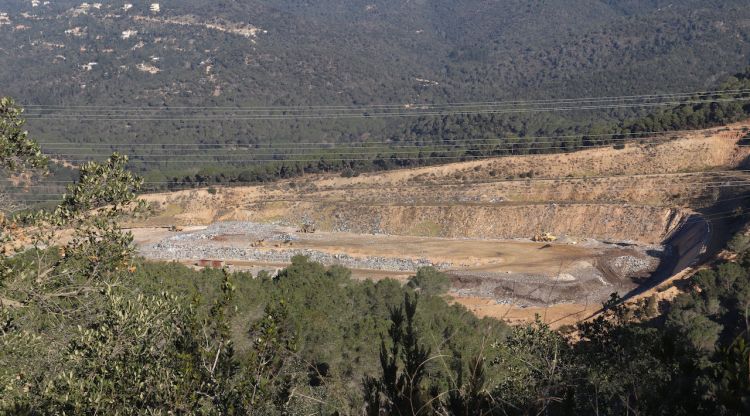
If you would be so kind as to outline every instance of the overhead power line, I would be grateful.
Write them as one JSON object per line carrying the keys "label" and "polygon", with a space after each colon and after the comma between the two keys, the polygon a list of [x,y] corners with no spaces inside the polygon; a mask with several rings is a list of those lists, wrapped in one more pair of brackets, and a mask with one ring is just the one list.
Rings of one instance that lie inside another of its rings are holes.
{"label": "overhead power line", "polygon": [[405,106],[428,107],[484,106],[521,105],[534,105],[556,103],[571,103],[613,101],[623,101],[665,99],[679,97],[712,96],[728,94],[745,94],[750,93],[750,89],[728,89],[675,93],[609,96],[594,97],[529,100],[474,101],[464,102],[432,103],[369,104],[361,105],[308,105],[286,106],[148,106],[85,105],[26,104],[22,106],[32,109],[89,109],[106,111],[113,110],[151,111],[168,109],[179,110],[265,110],[293,111],[302,110],[345,110],[352,109],[359,110],[371,108],[383,109],[394,108],[404,108]]}
{"label": "overhead power line", "polygon": [[[201,143],[96,143],[74,142],[45,142],[39,143],[44,147],[51,147],[56,148],[60,147],[78,149],[84,147],[214,147],[283,148],[299,149],[300,145],[333,146],[345,146],[357,148],[372,144],[379,144],[388,145],[395,142],[390,140],[382,141],[369,140],[361,143],[339,143],[327,141],[321,142],[282,142],[284,146],[279,146],[268,143],[272,139],[259,139],[259,143],[251,144]],[[595,133],[584,133],[561,135],[547,135],[543,136],[535,135],[508,137],[486,138],[443,139],[433,144],[450,143],[478,143],[519,140],[518,144],[523,144],[530,140],[545,139],[587,138],[621,136],[635,136],[632,140],[638,140],[637,136],[654,135],[664,136],[687,133],[696,133],[696,130],[686,129],[682,130],[629,132]],[[423,146],[430,146],[433,142],[428,141]],[[410,147],[423,145],[411,144],[405,146]],[[397,141],[396,144],[388,147],[398,147]],[[545,143],[536,141],[533,143]],[[554,143],[557,141],[545,142]]]}
{"label": "overhead power line", "polygon": [[[467,160],[516,156],[529,156],[534,152],[546,152],[554,150],[562,151],[557,153],[566,153],[589,149],[609,147],[619,144],[627,144],[632,138],[609,139],[606,143],[596,143],[572,145],[544,146],[537,146],[540,142],[533,143],[529,146],[522,146],[527,143],[503,143],[503,145],[488,145],[490,150],[505,153],[490,155],[473,155],[469,154],[473,149],[469,148],[457,149],[436,149],[444,146],[439,145],[416,147],[409,151],[392,151],[384,150],[342,153],[339,149],[324,149],[331,150],[330,158],[323,154],[313,154],[302,152],[277,153],[259,152],[247,148],[247,152],[223,155],[206,153],[181,155],[172,153],[167,155],[150,152],[145,154],[130,153],[130,162],[171,163],[194,163],[213,164],[223,162],[243,163],[248,164],[254,163],[281,162],[295,163],[300,162],[308,162],[317,160],[334,162],[353,161],[370,161],[374,157],[380,157],[391,158],[396,155],[420,155],[420,160],[427,160],[436,159],[440,160],[451,159]],[[77,152],[70,156],[79,157],[105,157],[109,154],[97,153],[83,153]],[[634,144],[652,144],[668,142],[660,136],[649,142],[637,142]],[[73,163],[80,163],[89,161],[89,159],[66,159],[65,161]],[[335,157],[344,155],[361,156],[358,158],[347,158]],[[199,159],[178,160],[177,157],[190,157]],[[266,158],[255,158],[247,159],[248,156],[266,156]],[[50,152],[65,157],[65,152]],[[289,159],[295,157],[309,156],[302,159]],[[738,147],[747,147],[747,145],[738,145]],[[370,147],[365,150],[375,150]],[[430,153],[439,153],[431,156]],[[454,154],[449,156],[445,154]]]}
{"label": "overhead power line", "polygon": [[[310,150],[331,151],[334,156],[348,155],[363,156],[369,156],[414,155],[420,153],[458,153],[462,154],[473,151],[471,148],[456,148],[450,145],[428,145],[424,146],[414,146],[412,151],[389,151],[388,147],[376,148],[363,148],[364,151],[354,152],[341,152],[346,148],[330,149],[323,148],[317,149],[303,149],[299,152],[280,153],[276,151],[268,152],[257,152],[252,149],[233,149],[231,154],[212,154],[207,152],[199,154],[175,154],[175,150],[169,149],[171,153],[161,154],[152,152],[146,153],[137,153],[129,152],[128,156],[133,160],[156,157],[161,158],[166,156],[175,157],[221,158],[228,157],[271,156],[307,156],[319,158],[321,154],[312,153]],[[594,148],[608,147],[618,144],[622,144],[633,139],[612,139],[608,143],[596,144],[563,145],[551,146],[535,146],[539,144],[544,144],[544,142],[510,143],[503,146],[486,144],[480,146],[489,146],[486,150],[501,151],[517,151],[522,152],[546,150],[582,150]],[[94,157],[109,156],[109,153],[83,153],[79,152],[71,153],[51,150],[47,152],[57,156]],[[659,140],[637,144],[650,144],[666,142],[665,140]],[[438,148],[450,147],[447,150]],[[546,142],[550,143],[560,143],[558,142]]]}
{"label": "overhead power line", "polygon": [[[353,157],[349,158],[331,157],[325,157],[325,155],[311,155],[307,158],[297,158],[293,159],[285,158],[280,155],[276,158],[234,159],[226,159],[235,156],[227,156],[223,159],[210,160],[204,155],[190,159],[182,159],[166,158],[162,156],[156,156],[152,158],[146,155],[129,159],[128,164],[163,163],[186,163],[206,165],[214,165],[222,163],[233,163],[247,165],[273,163],[336,162],[371,162],[375,159],[381,158],[385,161],[391,160],[395,161],[412,160],[406,157],[400,159],[393,154],[385,152],[381,155],[376,153],[370,157]],[[489,159],[497,159],[505,157],[524,157],[539,156],[539,154],[528,153],[528,149],[520,149],[518,154],[511,150],[507,153],[499,155],[469,155],[463,149],[461,154],[449,155],[423,155],[417,160],[422,161],[438,160],[459,162],[466,161],[475,161]],[[580,148],[559,147],[539,148],[530,150],[559,150],[558,152],[549,154],[563,154],[583,150]],[[92,161],[92,159],[65,159],[64,162],[79,164]],[[611,144],[586,147],[586,149],[593,149],[613,146]],[[460,151],[445,151],[441,153],[455,153]],[[299,153],[290,156],[305,156]],[[413,155],[415,153],[407,153]]]}
{"label": "overhead power line", "polygon": [[375,112],[347,113],[291,114],[241,115],[233,114],[217,115],[151,116],[104,114],[30,114],[26,116],[26,120],[91,121],[232,121],[307,119],[334,119],[414,117],[460,115],[479,115],[525,113],[571,111],[581,111],[632,108],[646,108],[664,106],[671,106],[691,104],[750,101],[750,97],[745,98],[734,98],[703,100],[671,101],[655,103],[641,103],[619,104],[558,106],[554,107],[494,109],[477,109],[438,111],[417,111]]}
{"label": "overhead power line", "polygon": [[[685,172],[638,174],[610,175],[567,177],[550,177],[516,178],[511,179],[503,178],[493,178],[472,180],[431,182],[423,184],[416,184],[412,182],[401,184],[386,183],[372,185],[352,184],[344,184],[319,188],[318,191],[352,190],[391,187],[420,187],[443,186],[461,186],[487,184],[503,184],[553,182],[567,183],[574,182],[598,182],[608,180],[622,180],[672,178],[680,183],[717,183],[742,182],[750,179],[734,179],[739,175],[750,175],[750,170],[721,170],[719,171],[707,171]],[[266,185],[256,182],[238,182],[215,183],[214,186],[229,185],[240,185],[261,186]],[[46,186],[45,183],[71,184],[71,181],[44,181],[46,182],[32,184],[27,186]],[[144,184],[177,184],[172,181],[145,181]],[[705,178],[683,180],[684,177],[689,177],[701,176]],[[732,175],[728,178],[721,178],[720,175]],[[5,181],[11,181],[11,179],[0,179],[0,182]],[[202,186],[209,186],[208,182]]]}
{"label": "overhead power line", "polygon": [[[655,191],[665,191],[682,186],[694,185],[702,187],[694,191],[729,188],[741,188],[746,187],[750,188],[750,180],[736,181],[732,183],[720,182],[705,183],[701,182],[675,182],[671,184],[646,186],[625,184],[609,185],[602,193],[614,191],[634,190]],[[377,189],[402,189],[417,188],[440,187],[459,187],[467,184],[451,183],[437,183],[439,184],[419,185],[395,185],[373,186],[354,188],[345,188],[315,191],[315,193],[327,193],[368,190]],[[544,192],[532,185],[522,185],[521,187],[501,189],[511,195],[516,194],[525,194],[542,193],[547,196],[550,192]],[[54,193],[26,192],[5,192],[0,190],[0,194],[4,195],[21,196],[58,196],[64,194],[64,190]],[[262,203],[269,202],[276,202],[290,200],[295,200],[298,198],[283,198],[281,199],[264,199],[257,201]],[[587,184],[569,184],[575,186],[590,186]],[[219,184],[205,184],[204,186],[219,186]],[[299,195],[304,195],[309,192],[301,191]],[[321,197],[320,200],[328,199],[325,197]],[[563,193],[557,192],[558,195]],[[749,195],[743,197],[750,197]]]}
{"label": "overhead power line", "polygon": [[[705,214],[696,213],[695,216],[688,217],[680,223],[683,225],[707,221],[713,221],[730,218],[750,213],[750,208],[731,209],[726,209]],[[546,201],[542,204],[533,204],[536,205],[560,205],[564,206],[599,205],[607,205],[602,203],[592,202],[551,201]],[[405,204],[394,203],[380,204],[369,202],[358,203],[347,201],[341,201],[356,205],[363,205],[380,207],[395,206],[404,206]],[[36,200],[32,200],[18,201],[24,203],[59,203],[60,199],[40,199]],[[474,206],[509,206],[502,202],[493,203],[489,203],[474,204]],[[444,205],[442,204],[420,205],[421,204],[408,204],[409,207],[430,207]],[[716,203],[739,199],[734,197],[723,199],[719,199],[715,200]],[[310,202],[305,200],[288,200],[291,202]],[[742,199],[750,197],[750,195],[742,196]],[[612,203],[612,205],[621,205],[621,203]],[[319,201],[321,202],[332,203],[332,201]],[[659,208],[667,208],[665,207],[656,207]]]}

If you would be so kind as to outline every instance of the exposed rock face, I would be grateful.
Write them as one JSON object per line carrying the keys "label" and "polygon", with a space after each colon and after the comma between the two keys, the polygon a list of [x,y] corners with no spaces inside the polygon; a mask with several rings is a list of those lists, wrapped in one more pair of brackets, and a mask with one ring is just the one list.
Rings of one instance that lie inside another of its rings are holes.
{"label": "exposed rock face", "polygon": [[290,208],[286,221],[299,222],[303,217],[312,219],[325,231],[347,231],[361,233],[379,233],[401,235],[427,235],[444,237],[493,238],[528,238],[541,231],[559,235],[596,238],[602,240],[626,240],[652,244],[660,243],[689,213],[683,210],[668,208],[594,204],[559,205],[555,204],[510,206],[506,205],[464,206],[368,206],[343,204],[322,206],[310,203],[299,203]]}

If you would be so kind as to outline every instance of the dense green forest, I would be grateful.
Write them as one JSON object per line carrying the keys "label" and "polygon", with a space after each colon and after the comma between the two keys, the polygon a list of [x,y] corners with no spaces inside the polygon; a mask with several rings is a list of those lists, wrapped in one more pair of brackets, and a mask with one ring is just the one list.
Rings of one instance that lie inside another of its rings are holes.
{"label": "dense green forest", "polygon": [[[33,7],[28,1],[13,0],[3,3],[11,23],[0,28],[4,53],[14,58],[2,61],[2,85],[12,94],[40,104],[161,105],[291,105],[413,103],[573,97],[683,91],[707,88],[717,83],[717,76],[727,75],[746,65],[749,33],[744,21],[748,16],[744,1],[611,1],[589,0],[561,1],[404,1],[386,0],[312,2],[292,0],[209,1],[196,0],[160,2],[159,13],[148,12],[150,2],[130,2],[134,7],[124,11],[124,2],[103,3],[100,8],[81,8],[81,1],[61,0]],[[224,23],[230,28],[254,27],[261,30],[253,35],[213,29],[204,25],[169,24],[160,21],[193,15],[196,23]],[[162,72],[151,74],[134,69],[140,62],[153,62]],[[99,63],[89,71],[80,68],[91,61]],[[124,30],[135,30],[139,33],[123,38]],[[214,97],[215,85],[222,86],[222,94]]]}
{"label": "dense green forest", "polygon": [[[299,256],[278,275],[235,273],[214,269],[198,271],[172,263],[146,263],[135,255],[131,236],[121,232],[116,222],[124,215],[142,215],[145,207],[135,199],[143,183],[125,169],[127,158],[116,154],[103,163],[92,162],[82,165],[79,178],[55,209],[0,218],[0,414],[365,414],[376,415],[699,414],[738,415],[750,412],[750,323],[750,237],[739,232],[727,245],[732,255],[695,275],[686,291],[669,304],[650,298],[631,308],[621,305],[616,295],[603,306],[604,314],[592,321],[555,332],[541,322],[514,327],[489,319],[477,319],[468,310],[445,302],[446,277],[433,269],[421,269],[405,287],[388,278],[377,283],[353,281],[348,270],[336,266],[328,268]],[[21,127],[18,110],[8,99],[0,102],[0,164],[5,170],[43,169],[47,160]],[[54,233],[65,228],[74,232],[66,243],[55,243]]]}
{"label": "dense green forest", "polygon": [[[714,90],[721,80],[747,66],[750,36],[746,22],[750,16],[744,1],[519,1],[401,1],[387,0],[310,2],[293,0],[211,1],[198,0],[160,2],[160,12],[149,12],[150,2],[109,3],[83,8],[79,1],[61,0],[33,7],[30,1],[12,0],[0,8],[9,21],[0,30],[0,83],[3,95],[23,97],[25,104],[63,107],[28,108],[29,127],[50,154],[69,159],[94,159],[115,150],[131,155],[131,168],[141,173],[161,171],[148,179],[165,181],[190,175],[213,176],[220,167],[230,179],[249,169],[243,179],[274,176],[281,164],[258,167],[248,159],[309,159],[285,156],[284,144],[312,142],[346,146],[370,142],[444,145],[448,139],[523,137],[586,133],[588,125],[615,124],[648,114],[649,108],[617,108],[598,110],[514,114],[414,117],[250,120],[237,119],[199,120],[213,109],[255,106],[350,106],[438,104],[506,100],[556,99]],[[285,172],[299,170],[351,169],[356,171],[387,166],[415,165],[411,159],[484,155],[492,150],[466,149],[461,145],[415,150],[412,155],[381,149],[383,154],[367,155],[359,165],[351,153],[337,157],[325,153],[330,161],[301,163],[301,167],[287,165]],[[141,112],[130,112],[127,120],[105,118],[107,106],[152,110],[201,106],[181,113],[182,119],[150,120]],[[174,157],[192,152],[143,145],[200,144],[201,159]],[[273,147],[270,157],[261,157],[263,147]],[[245,154],[235,163],[227,154]],[[93,114],[105,115],[104,119],[84,118]]]}
{"label": "dense green forest", "polygon": [[[175,148],[167,144],[148,147],[150,155],[144,155],[143,147],[109,146],[87,148],[85,144],[67,151],[87,155],[84,159],[103,160],[109,152],[120,150],[136,152],[127,167],[145,177],[144,191],[172,190],[213,185],[242,185],[267,182],[315,173],[337,172],[344,176],[353,176],[363,172],[423,166],[496,156],[564,152],[599,146],[620,146],[629,143],[671,139],[670,132],[718,126],[745,119],[750,115],[750,68],[726,79],[717,87],[721,90],[738,92],[696,97],[690,102],[621,121],[601,121],[584,124],[573,124],[552,115],[539,115],[533,119],[517,116],[475,114],[416,118],[411,125],[388,138],[387,142],[371,143],[365,140],[347,145],[280,148],[249,143],[204,143],[195,147]],[[37,192],[50,195],[62,194],[65,182],[78,178],[76,170],[54,162],[49,168],[50,174],[38,178]],[[24,183],[9,185],[5,188],[21,202],[32,204],[40,198],[37,194],[25,192]],[[171,163],[172,158],[179,161],[192,161],[200,167],[188,167],[183,163]],[[152,157],[157,157],[160,162],[154,164]],[[53,160],[60,158],[52,154]]]}

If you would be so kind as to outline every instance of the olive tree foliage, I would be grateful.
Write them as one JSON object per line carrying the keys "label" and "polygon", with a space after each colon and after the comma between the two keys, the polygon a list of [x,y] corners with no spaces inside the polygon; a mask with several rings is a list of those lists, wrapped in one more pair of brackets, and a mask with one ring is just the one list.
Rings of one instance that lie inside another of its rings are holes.
{"label": "olive tree foliage", "polygon": [[[127,308],[120,294],[121,283],[132,270],[134,252],[131,235],[120,233],[116,221],[122,214],[136,212],[140,204],[135,199],[141,182],[125,170],[126,157],[114,154],[106,163],[90,162],[81,167],[79,182],[70,186],[62,201],[54,210],[33,212],[9,218],[0,218],[0,318],[2,325],[0,332],[0,408],[36,402],[28,400],[31,392],[42,394],[57,391],[50,386],[64,383],[52,375],[66,375],[66,385],[84,382],[87,378],[77,378],[70,370],[83,368],[73,358],[91,349],[90,342],[105,340],[108,335],[118,334],[121,345],[144,345],[124,340],[126,331],[116,330],[115,317],[129,330],[142,331],[139,319],[153,326],[163,321],[148,317],[164,308],[162,304],[153,304],[153,310],[148,309],[149,302],[138,303],[138,313]],[[118,362],[100,351],[84,361],[95,366]],[[20,162],[6,160],[1,164],[11,168],[20,166]],[[101,400],[91,396],[80,396],[81,400]],[[17,149],[22,155],[30,146],[22,146]],[[146,330],[145,335],[152,337],[159,332]],[[83,329],[72,330],[74,323]],[[73,401],[78,400],[74,396],[64,395]]]}
{"label": "olive tree foliage", "polygon": [[[246,334],[253,341],[249,351],[237,357],[230,331],[234,286],[225,272],[220,294],[207,313],[198,313],[200,299],[189,302],[166,293],[145,296],[131,280],[138,263],[131,235],[120,230],[117,221],[128,215],[140,215],[146,208],[137,198],[142,182],[126,170],[127,157],[114,153],[105,163],[90,162],[80,166],[78,182],[70,185],[56,208],[0,218],[0,414],[159,414],[294,414],[307,405],[294,396],[294,386],[300,384],[291,375],[300,373],[294,333],[284,302],[267,306],[264,317],[247,329]],[[0,165],[11,173],[38,166],[44,159],[27,135],[5,127]],[[20,109],[6,110],[2,126],[20,126]]]}
{"label": "olive tree foliage", "polygon": [[190,362],[183,359],[174,347],[187,331],[186,313],[175,299],[166,294],[160,297],[127,296],[114,289],[105,289],[105,306],[95,325],[75,328],[70,341],[61,355],[66,364],[59,366],[53,374],[30,380],[25,388],[36,393],[32,395],[18,397],[14,405],[45,414],[82,414],[133,413],[134,408],[150,409],[153,414],[165,414],[172,409],[185,412],[191,409],[194,403],[181,399],[187,396],[182,391],[193,387],[175,364],[182,361],[186,367]]}
{"label": "olive tree foliage", "polygon": [[515,414],[520,415],[548,413],[551,408],[558,408],[565,400],[570,384],[569,377],[573,365],[572,354],[565,338],[557,332],[553,331],[537,317],[534,324],[514,327],[510,336],[504,341],[493,345],[499,352],[498,357],[491,362],[491,368],[497,368],[504,376],[492,389],[492,397],[504,414]]}
{"label": "olive tree foliage", "polygon": [[[47,158],[43,155],[39,145],[33,140],[28,137],[28,133],[22,129],[25,123],[21,117],[23,110],[16,105],[12,99],[5,97],[0,97],[0,170],[4,169],[10,172],[18,173],[26,169],[45,169],[47,164]],[[21,206],[0,189],[0,217],[19,208]]]}
{"label": "olive tree foliage", "polygon": [[0,97],[0,167],[14,171],[25,168],[45,168],[48,160],[42,153],[40,146],[32,139],[28,137],[28,132],[24,131],[23,128],[25,121],[22,117],[23,110],[15,104],[11,98],[5,97]]}
{"label": "olive tree foliage", "polygon": [[[250,353],[237,358],[230,332],[234,286],[225,272],[219,299],[215,300],[207,315],[196,312],[201,301],[187,302],[167,293],[145,296],[131,281],[137,261],[131,235],[120,230],[117,222],[125,215],[140,215],[146,208],[137,198],[142,182],[126,170],[127,157],[115,153],[105,163],[90,162],[80,166],[80,180],[70,186],[55,209],[0,218],[0,414],[153,414],[203,414],[207,415],[296,413],[288,378],[283,376],[295,362],[295,345],[284,305],[267,307],[265,317],[250,327],[246,334],[254,340]],[[35,145],[23,134],[9,130],[3,140],[14,145],[3,148],[0,166],[11,172],[37,166]],[[21,110],[13,110],[7,118],[15,121]],[[21,126],[21,122],[4,120],[5,125]]]}
{"label": "olive tree foliage", "polygon": [[0,233],[5,243],[0,254],[0,296],[5,304],[17,308],[37,308],[61,318],[84,312],[87,295],[101,291],[105,287],[117,284],[132,265],[133,256],[132,235],[120,232],[116,219],[127,213],[137,213],[143,206],[136,199],[136,192],[140,189],[141,181],[125,170],[126,157],[114,153],[106,163],[88,162],[80,168],[80,182],[69,186],[62,200],[54,210],[33,212],[10,218],[3,218],[0,224]]}
{"label": "olive tree foliage", "polygon": [[[125,169],[127,158],[115,153],[105,163],[89,162],[80,167],[80,181],[69,186],[60,203],[53,210],[30,212],[12,217],[0,216],[0,411],[27,409],[31,412],[77,414],[109,409],[125,387],[152,385],[160,394],[140,391],[133,396],[157,402],[175,395],[157,386],[171,383],[173,367],[161,365],[163,356],[174,350],[160,348],[168,341],[173,343],[188,325],[175,325],[188,317],[170,298],[156,299],[132,298],[124,284],[133,271],[134,251],[131,235],[122,233],[116,222],[121,216],[140,212],[143,206],[135,199],[142,182]],[[46,161],[37,144],[22,130],[21,110],[9,99],[0,99],[0,166],[10,175],[31,168],[43,168]]]}

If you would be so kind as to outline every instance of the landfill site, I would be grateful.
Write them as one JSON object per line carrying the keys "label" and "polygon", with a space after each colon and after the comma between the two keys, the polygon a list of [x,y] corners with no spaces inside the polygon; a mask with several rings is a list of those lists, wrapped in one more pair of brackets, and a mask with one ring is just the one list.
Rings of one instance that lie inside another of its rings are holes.
{"label": "landfill site", "polygon": [[564,154],[509,156],[405,170],[363,174],[347,178],[336,175],[314,175],[262,185],[219,187],[143,195],[151,210],[149,218],[128,225],[144,258],[176,261],[195,267],[225,267],[272,275],[287,265],[296,254],[327,265],[341,265],[351,269],[353,279],[393,278],[404,282],[421,267],[432,266],[450,275],[452,283],[448,296],[477,314],[515,321],[534,319],[536,315],[553,324],[571,323],[590,316],[615,292],[622,296],[639,296],[660,290],[659,284],[684,274],[722,244],[716,236],[748,191],[746,171],[748,126],[739,124],[715,129],[640,139],[624,146],[595,148]]}

